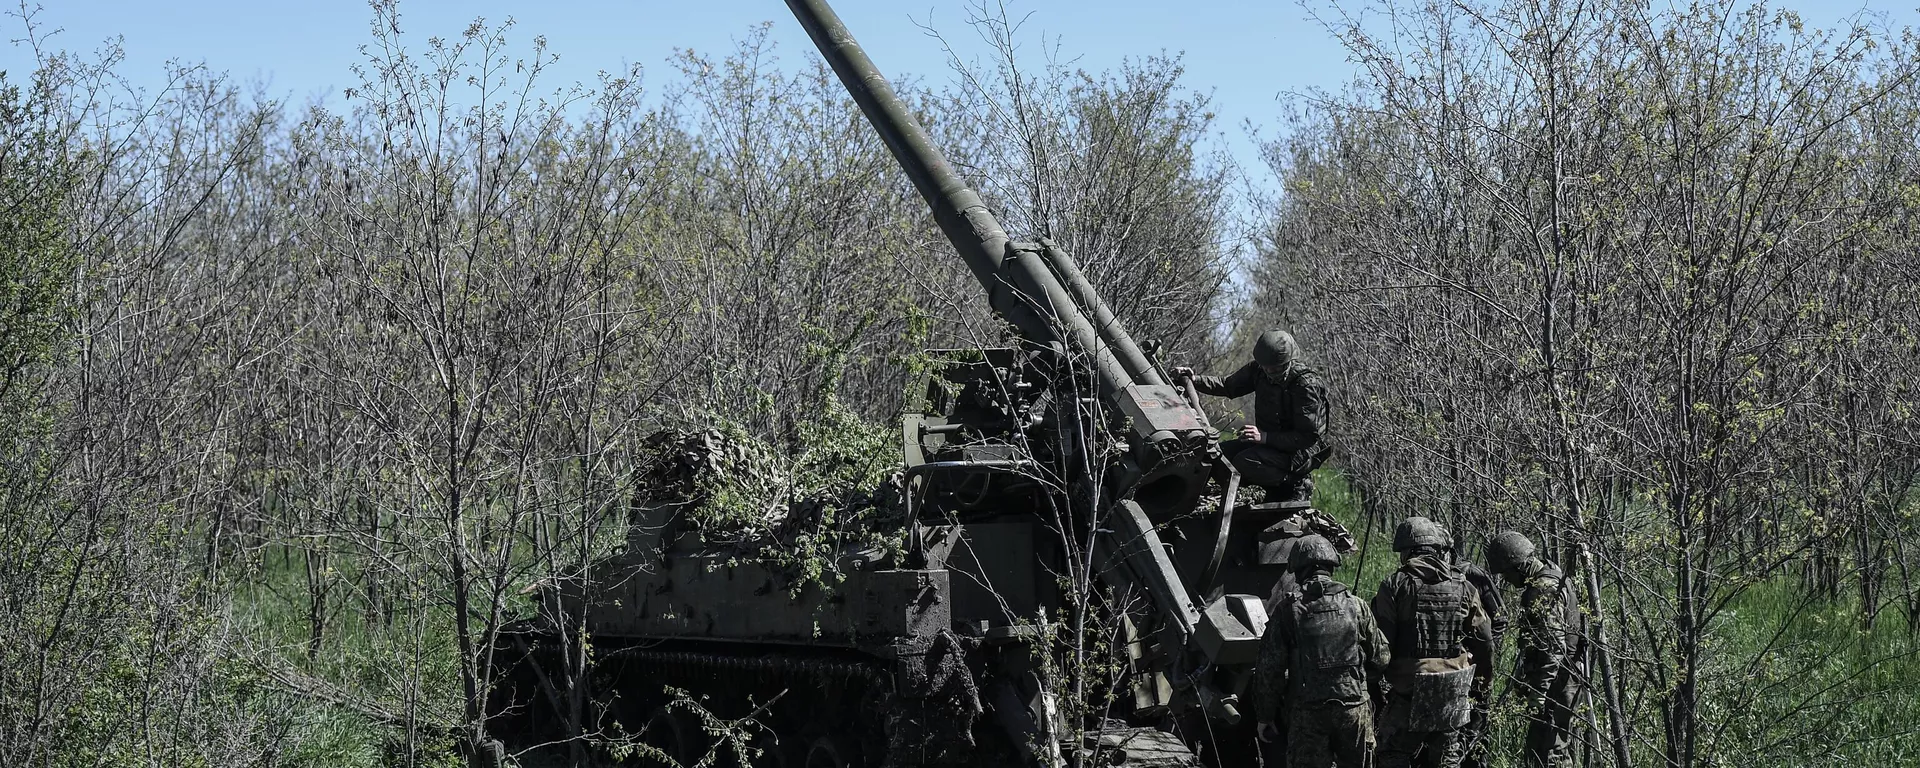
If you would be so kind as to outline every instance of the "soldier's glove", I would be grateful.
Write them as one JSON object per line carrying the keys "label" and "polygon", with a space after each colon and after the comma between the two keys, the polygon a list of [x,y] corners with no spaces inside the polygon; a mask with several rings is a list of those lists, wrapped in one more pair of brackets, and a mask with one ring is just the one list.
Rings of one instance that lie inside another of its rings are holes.
{"label": "soldier's glove", "polygon": [[1279,733],[1277,725],[1273,722],[1269,721],[1262,721],[1257,724],[1257,736],[1260,741],[1270,743],[1275,742],[1279,737]]}

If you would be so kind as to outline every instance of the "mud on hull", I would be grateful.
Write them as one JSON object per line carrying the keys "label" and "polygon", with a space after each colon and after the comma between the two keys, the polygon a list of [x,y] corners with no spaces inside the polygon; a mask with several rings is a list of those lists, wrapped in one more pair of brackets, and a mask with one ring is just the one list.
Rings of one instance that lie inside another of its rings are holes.
{"label": "mud on hull", "polygon": [[[589,766],[639,766],[696,765],[784,768],[864,768],[932,766],[1016,766],[1032,762],[1014,743],[1004,722],[981,697],[981,686],[994,683],[983,670],[992,651],[946,635],[954,647],[913,649],[892,659],[849,649],[679,641],[599,640],[578,707],[589,735],[577,737]],[[522,625],[503,635],[495,659],[506,671],[490,698],[488,729],[528,766],[569,765],[573,759],[570,699],[564,682],[565,657],[558,634]],[[1079,754],[1062,754],[1067,763],[1177,768],[1200,764],[1178,738],[1161,730],[1115,724],[1108,731],[1089,735]]]}

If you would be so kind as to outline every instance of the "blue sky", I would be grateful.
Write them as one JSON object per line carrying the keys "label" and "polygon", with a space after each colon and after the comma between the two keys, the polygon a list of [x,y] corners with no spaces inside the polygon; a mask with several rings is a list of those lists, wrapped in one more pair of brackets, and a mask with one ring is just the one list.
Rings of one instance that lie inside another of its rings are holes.
{"label": "blue sky", "polygon": [[[1237,158],[1250,163],[1257,153],[1241,127],[1249,121],[1273,134],[1288,92],[1337,87],[1354,75],[1344,53],[1294,0],[1251,2],[1244,0],[1005,0],[1014,17],[1026,16],[1032,54],[1038,55],[1038,34],[1059,37],[1060,50],[1088,70],[1110,69],[1126,58],[1163,52],[1184,54],[1189,88],[1212,93],[1220,131]],[[42,0],[35,20],[42,34],[58,28],[47,47],[85,52],[119,35],[128,58],[118,70],[139,86],[156,87],[169,60],[194,63],[267,84],[269,94],[296,102],[336,97],[340,88],[356,84],[349,67],[362,59],[357,47],[368,40],[371,13],[363,0],[310,0],[284,3],[229,0]],[[759,23],[768,21],[782,61],[794,65],[816,54],[780,0],[548,0],[535,2],[400,0],[402,29],[417,45],[434,35],[455,37],[477,16],[493,22],[514,18],[513,40],[523,44],[540,34],[560,57],[548,86],[594,81],[597,72],[642,63],[655,83],[667,78],[669,58],[677,47],[719,54]],[[944,53],[920,26],[936,27],[968,57],[980,55],[982,47],[966,24],[969,0],[834,0],[835,8],[889,78],[912,74],[935,87],[950,82]],[[1795,0],[1776,4],[1797,9],[1812,26],[1828,26],[1863,8],[1889,11],[1902,24],[1920,18],[1909,6],[1920,2]],[[16,42],[0,45],[0,67],[16,77],[32,66],[31,51]],[[0,19],[7,41],[23,37],[24,26],[17,17]]]}

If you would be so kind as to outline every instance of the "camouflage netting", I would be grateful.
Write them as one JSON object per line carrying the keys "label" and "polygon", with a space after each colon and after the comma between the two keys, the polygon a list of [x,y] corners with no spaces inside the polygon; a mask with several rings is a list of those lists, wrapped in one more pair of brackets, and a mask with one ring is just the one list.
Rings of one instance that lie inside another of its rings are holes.
{"label": "camouflage netting", "polygon": [[903,522],[898,448],[891,431],[866,422],[838,408],[830,408],[817,421],[798,426],[795,443],[803,447],[797,455],[785,456],[739,427],[714,418],[705,429],[664,429],[643,440],[636,476],[639,497],[647,502],[687,504],[680,523],[698,531],[710,545],[731,546],[765,559],[794,566],[817,580],[836,551],[850,545],[897,549]]}
{"label": "camouflage netting", "polygon": [[788,497],[789,483],[783,463],[760,442],[731,435],[719,428],[694,431],[669,429],[656,432],[643,440],[637,478],[639,496],[652,503],[687,503],[687,521],[711,539],[747,541],[763,538],[777,530],[789,517]]}

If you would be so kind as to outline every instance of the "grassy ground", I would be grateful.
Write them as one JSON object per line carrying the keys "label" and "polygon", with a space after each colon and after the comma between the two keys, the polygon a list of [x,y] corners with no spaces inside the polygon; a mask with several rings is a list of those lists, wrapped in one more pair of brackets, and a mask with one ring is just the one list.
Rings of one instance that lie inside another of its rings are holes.
{"label": "grassy ground", "polygon": [[[1884,616],[1871,631],[1861,631],[1858,608],[1852,601],[1808,599],[1791,578],[1758,585],[1733,602],[1713,631],[1709,666],[1704,670],[1707,730],[1702,739],[1711,766],[1920,766],[1920,644],[1897,615]],[[273,553],[244,578],[234,597],[234,613],[245,656],[234,664],[247,684],[264,692],[254,699],[283,722],[285,740],[279,764],[301,766],[453,765],[453,746],[429,726],[410,731],[368,712],[372,709],[414,717],[422,724],[457,721],[457,683],[448,621],[430,599],[392,611],[391,622],[370,614],[344,577],[333,593],[325,641],[309,655],[305,572],[300,561]],[[1391,530],[1360,519],[1358,501],[1339,476],[1323,472],[1315,498],[1320,507],[1351,527],[1360,549],[1335,576],[1368,597],[1399,562],[1391,549]],[[1659,711],[1648,688],[1629,686],[1639,765],[1658,765]],[[1492,747],[1493,765],[1517,767],[1525,715],[1510,708],[1496,712]],[[330,695],[300,695],[303,684]],[[1511,646],[1499,668],[1511,669]]]}
{"label": "grassy ground", "polygon": [[1859,605],[1854,600],[1809,600],[1793,583],[1783,580],[1761,585],[1732,602],[1730,616],[1715,629],[1712,662],[1708,669],[1713,716],[1724,724],[1713,734],[1719,752],[1746,756],[1745,765],[1920,766],[1920,643],[1899,616],[1883,616],[1870,631],[1861,628]]}
{"label": "grassy ground", "polygon": [[267,692],[260,700],[285,726],[285,746],[276,765],[353,768],[393,765],[453,766],[459,758],[442,724],[458,721],[459,687],[450,619],[432,601],[395,605],[383,613],[372,613],[343,577],[328,592],[329,607],[323,642],[311,648],[306,573],[298,557],[269,551],[233,595],[235,622],[242,635],[235,665],[247,674],[247,683]]}
{"label": "grassy ground", "polygon": [[[1709,661],[1701,673],[1705,684],[1703,753],[1708,765],[1753,768],[1764,766],[1920,766],[1920,643],[1899,615],[1883,615],[1872,630],[1862,630],[1858,603],[1854,600],[1809,598],[1789,576],[1755,586],[1734,600],[1710,632]],[[1391,547],[1391,529],[1364,521],[1356,495],[1339,475],[1324,470],[1317,479],[1316,505],[1350,527],[1361,547],[1335,575],[1368,598],[1399,562]],[[1627,707],[1633,720],[1636,765],[1659,765],[1660,711],[1650,686],[1630,686]],[[1491,764],[1516,767],[1525,727],[1524,714],[1510,708],[1495,713]],[[1513,650],[1510,640],[1499,665],[1502,672],[1511,670]],[[1596,762],[1611,762],[1596,752]],[[1626,661],[1623,672],[1636,669]]]}

